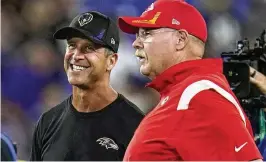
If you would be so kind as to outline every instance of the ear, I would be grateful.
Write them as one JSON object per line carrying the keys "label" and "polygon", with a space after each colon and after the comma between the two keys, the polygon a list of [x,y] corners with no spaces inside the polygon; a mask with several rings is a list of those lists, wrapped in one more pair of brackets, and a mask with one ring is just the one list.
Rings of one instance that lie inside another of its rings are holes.
{"label": "ear", "polygon": [[107,61],[107,65],[106,63],[107,67],[107,71],[111,71],[115,65],[118,59],[118,57],[117,53],[115,53],[113,54],[108,56]]}
{"label": "ear", "polygon": [[182,30],[178,30],[177,34],[178,34],[177,38],[178,37],[176,44],[176,49],[179,51],[185,48],[185,47],[188,43],[188,32],[186,30],[180,29]]}

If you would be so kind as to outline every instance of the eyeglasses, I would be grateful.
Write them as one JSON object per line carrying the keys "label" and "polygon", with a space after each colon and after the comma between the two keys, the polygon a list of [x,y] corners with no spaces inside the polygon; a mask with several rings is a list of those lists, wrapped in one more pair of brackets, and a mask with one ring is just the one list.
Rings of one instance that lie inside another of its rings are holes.
{"label": "eyeglasses", "polygon": [[138,39],[138,38],[142,41],[146,40],[147,38],[151,36],[159,33],[168,32],[174,32],[177,30],[171,29],[167,29],[159,28],[161,29],[149,30],[143,30],[141,31],[136,34],[136,39]]}

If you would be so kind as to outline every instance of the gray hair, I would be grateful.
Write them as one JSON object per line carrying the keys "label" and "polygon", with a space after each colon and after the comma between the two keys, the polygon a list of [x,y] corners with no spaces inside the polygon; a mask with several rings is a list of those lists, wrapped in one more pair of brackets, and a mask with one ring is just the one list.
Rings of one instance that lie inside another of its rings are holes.
{"label": "gray hair", "polygon": [[[188,34],[189,36],[192,40],[194,42],[204,47],[205,45],[205,43],[200,39],[190,34]],[[169,28],[160,28],[167,31],[179,31],[177,29]]]}
{"label": "gray hair", "polygon": [[110,55],[113,55],[115,52],[108,48],[105,48],[105,55],[106,57]]}
{"label": "gray hair", "polygon": [[205,43],[200,39],[192,35],[189,35],[193,42],[194,42],[204,47],[205,45]]}

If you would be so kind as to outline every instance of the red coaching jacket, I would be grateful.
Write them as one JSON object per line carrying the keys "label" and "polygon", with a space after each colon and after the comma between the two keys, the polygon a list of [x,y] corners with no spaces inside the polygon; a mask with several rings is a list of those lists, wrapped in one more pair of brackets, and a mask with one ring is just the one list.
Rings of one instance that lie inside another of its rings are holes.
{"label": "red coaching jacket", "polygon": [[136,131],[135,134],[128,147],[123,161],[154,160],[158,160],[162,161],[167,160],[249,160],[262,159],[261,155],[254,142],[252,129],[250,123],[232,91],[222,72],[222,59],[203,59],[201,60],[186,61],[169,68],[151,82],[148,86],[153,88],[160,92],[161,98],[159,103],[143,120]]}

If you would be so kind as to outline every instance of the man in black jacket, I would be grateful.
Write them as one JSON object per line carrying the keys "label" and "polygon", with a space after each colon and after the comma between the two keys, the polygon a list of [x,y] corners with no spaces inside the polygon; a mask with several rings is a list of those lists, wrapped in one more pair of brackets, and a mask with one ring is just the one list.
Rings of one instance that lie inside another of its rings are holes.
{"label": "man in black jacket", "polygon": [[30,160],[37,161],[41,160],[46,161],[53,161],[57,160],[62,161],[68,160],[75,161],[83,160],[90,161],[107,161],[122,160],[126,149],[136,129],[143,117],[143,115],[135,105],[113,89],[110,85],[110,73],[117,61],[118,56],[117,53],[119,45],[119,33],[118,28],[114,22],[106,16],[98,12],[86,12],[75,17],[72,21],[69,27],[65,27],[57,31],[53,36],[57,39],[62,39],[67,40],[67,46],[64,61],[64,66],[69,82],[73,87],[73,94],[61,103],[42,115],[38,122],[34,134],[31,157]]}

